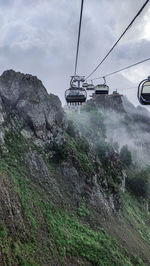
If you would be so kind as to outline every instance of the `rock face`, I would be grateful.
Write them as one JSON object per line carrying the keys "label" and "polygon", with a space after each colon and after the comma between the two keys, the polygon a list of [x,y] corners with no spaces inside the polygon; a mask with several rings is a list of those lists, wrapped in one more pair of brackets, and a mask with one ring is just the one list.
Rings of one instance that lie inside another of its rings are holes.
{"label": "rock face", "polygon": [[[0,78],[0,123],[1,131],[0,138],[1,144],[4,144],[5,132],[14,130],[14,131],[22,134],[25,139],[34,143],[42,148],[46,149],[46,155],[48,159],[51,158],[58,152],[58,157],[63,156],[64,158],[65,150],[61,151],[62,148],[66,149],[65,143],[67,142],[65,135],[67,124],[59,98],[53,94],[48,94],[41,81],[34,76],[13,71],[12,69],[4,72]],[[57,195],[54,199],[60,202],[65,200],[62,195],[62,190],[73,203],[77,205],[84,196],[87,199],[88,203],[100,211],[105,208],[107,212],[119,212],[121,203],[116,191],[111,197],[105,199],[105,188],[108,192],[109,188],[105,177],[106,173],[101,173],[95,169],[95,161],[90,154],[90,149],[88,153],[82,153],[82,148],[77,152],[76,147],[69,146],[67,157],[57,164],[58,172],[57,174],[51,174],[43,159],[37,152],[30,147],[26,152],[24,158],[26,166],[32,179],[41,186],[53,194]],[[82,142],[78,133],[75,133],[75,143]],[[116,176],[120,175],[118,185],[121,186],[122,175],[120,171]],[[87,164],[87,171],[84,164]],[[86,174],[82,170],[83,167],[85,170]],[[4,150],[6,145],[2,145]],[[79,156],[81,152],[83,157]],[[88,164],[86,160],[90,160]],[[88,166],[91,162],[91,167]],[[6,150],[5,153],[10,152]]]}
{"label": "rock face", "polygon": [[[125,185],[126,173],[122,166],[118,153],[110,146],[98,146],[97,139],[105,143],[105,130],[103,116],[99,111],[86,113],[81,120],[83,132],[66,119],[58,97],[48,93],[40,80],[33,76],[9,70],[4,72],[0,78],[0,265],[55,265],[99,265],[99,263],[109,265],[116,261],[116,265],[126,264],[122,259],[124,255],[119,255],[114,240],[112,242],[112,253],[111,253],[109,236],[99,226],[104,224],[110,233],[114,224],[109,224],[109,219],[116,220],[117,227],[122,218],[121,212],[122,200],[120,190],[125,193]],[[108,114],[117,113],[120,107],[122,119],[128,116],[123,106],[122,98],[116,97],[113,103],[110,97],[107,98]],[[102,105],[104,100],[97,98],[92,104],[102,108],[104,114],[106,110],[106,105]],[[104,249],[106,245],[106,256],[110,255],[110,260],[104,261],[105,256]],[[124,228],[126,236],[127,242],[130,232]],[[132,243],[138,243],[140,251],[143,244],[139,245],[139,240]],[[137,264],[132,255],[132,260]],[[124,244],[124,234],[122,238]],[[91,252],[90,258],[88,252]]]}
{"label": "rock face", "polygon": [[[50,142],[54,140],[59,143],[63,142],[63,130],[65,126],[65,121],[62,106],[61,108],[61,103],[58,97],[52,94],[48,94],[41,81],[37,79],[37,77],[27,74],[25,75],[19,72],[16,72],[12,70],[9,70],[4,72],[0,78],[0,95],[1,105],[5,111],[7,115],[13,115],[18,117],[20,122],[21,122],[20,126],[22,129],[22,134],[30,138],[34,139],[37,144],[45,142]],[[3,121],[3,116],[1,113],[0,122]]]}
{"label": "rock face", "polygon": [[93,99],[95,104],[103,110],[113,110],[120,113],[125,114],[126,112],[124,108],[122,99],[122,95],[121,95],[116,91],[115,90],[112,94],[108,95],[95,95],[97,96]]}

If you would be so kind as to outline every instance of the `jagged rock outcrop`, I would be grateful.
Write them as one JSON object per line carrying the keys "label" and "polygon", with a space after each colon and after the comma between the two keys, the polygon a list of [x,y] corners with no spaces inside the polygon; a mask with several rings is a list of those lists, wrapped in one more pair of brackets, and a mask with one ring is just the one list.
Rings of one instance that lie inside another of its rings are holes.
{"label": "jagged rock outcrop", "polygon": [[[127,218],[127,223],[124,222],[125,212],[122,216],[121,209],[123,205],[123,192],[121,197],[120,189],[125,192],[126,171],[122,168],[119,156],[115,149],[105,143],[106,134],[103,117],[100,111],[92,112],[89,121],[89,113],[82,117],[82,124],[83,134],[66,119],[58,97],[48,93],[40,81],[35,77],[10,70],[4,72],[0,78],[0,265],[16,266],[23,265],[66,265],[97,265],[101,264],[128,265],[142,265],[133,253],[139,256],[142,252],[142,259],[149,263],[149,249],[147,240],[142,239],[143,235],[148,235],[144,225],[144,233],[140,237],[141,225],[143,230],[143,220],[139,224],[139,216],[135,223],[138,227],[132,225]],[[118,104],[124,105],[118,98],[115,103],[111,105],[111,111],[117,112]],[[126,215],[132,217],[133,212],[129,201],[129,208]],[[127,117],[127,112],[123,110],[122,117]],[[97,139],[101,141],[104,146],[98,145]],[[113,240],[116,235],[119,245]],[[133,229],[137,235],[134,240]],[[97,102],[97,108],[102,105]],[[95,108],[95,102],[91,103]],[[107,109],[103,107],[103,113]],[[130,242],[132,242],[130,253]],[[126,249],[124,251],[122,244]]]}
{"label": "jagged rock outcrop", "polygon": [[[8,131],[14,131],[22,134],[25,139],[33,142],[44,149],[45,154],[48,160],[50,160],[58,154],[58,157],[64,157],[67,139],[65,137],[65,130],[67,130],[67,122],[59,98],[53,94],[48,94],[41,81],[34,76],[13,71],[12,69],[4,72],[0,78],[0,118],[1,134],[0,138],[3,150],[7,153],[8,152],[5,146],[5,133]],[[108,192],[109,189],[104,172],[97,171],[95,166],[96,162],[90,151],[83,153],[81,158],[82,146],[78,153],[75,146],[70,146],[66,156],[63,160],[59,162],[57,166],[59,170],[55,175],[50,172],[41,156],[34,150],[30,147],[26,152],[24,156],[25,164],[33,180],[52,194],[55,194],[54,200],[61,202],[63,201],[62,190],[73,203],[77,205],[84,196],[87,200],[88,204],[92,205],[101,212],[103,208],[109,213],[115,213],[119,212],[121,204],[118,192],[116,191],[109,197],[105,197],[105,188]],[[115,175],[120,176],[117,182],[120,187],[121,185],[122,175],[121,171]],[[79,134],[75,133],[76,143],[81,142]],[[81,171],[86,167],[83,164],[87,164],[87,169]],[[79,160],[83,160],[82,164]],[[89,163],[85,162],[89,159]],[[92,167],[88,167],[90,163]],[[87,155],[90,159],[86,158]]]}
{"label": "jagged rock outcrop", "polygon": [[113,93],[109,95],[105,95],[101,94],[102,95],[97,95],[90,101],[88,102],[94,102],[94,104],[98,107],[100,107],[102,111],[108,110],[112,111],[112,110],[120,113],[125,114],[126,112],[124,108],[122,99],[122,95],[121,95],[116,91],[113,92]]}
{"label": "jagged rock outcrop", "polygon": [[[41,81],[37,79],[37,77],[27,74],[25,75],[19,72],[16,72],[12,70],[9,70],[4,72],[0,78],[0,96],[1,110],[4,110],[6,116],[17,116],[17,123],[22,131],[22,134],[26,137],[33,139],[36,143],[40,145],[44,142],[50,142],[55,141],[61,144],[64,140],[63,133],[65,126],[65,120],[61,103],[58,97],[52,94],[48,94],[46,90]],[[2,112],[0,122],[4,120]],[[3,136],[1,136],[1,141],[3,141]]]}

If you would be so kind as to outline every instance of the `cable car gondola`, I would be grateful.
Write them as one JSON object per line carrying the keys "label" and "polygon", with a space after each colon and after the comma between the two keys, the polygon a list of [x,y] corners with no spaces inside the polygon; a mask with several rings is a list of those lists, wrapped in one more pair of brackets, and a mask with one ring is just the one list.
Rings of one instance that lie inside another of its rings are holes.
{"label": "cable car gondola", "polygon": [[104,78],[103,76],[104,82],[103,84],[99,84],[95,86],[95,92],[96,96],[98,94],[108,94],[109,92],[109,86],[107,85],[106,84],[105,76]]}
{"label": "cable car gondola", "polygon": [[88,87],[88,83],[86,82],[85,81],[82,85],[82,87],[87,88]]}
{"label": "cable car gondola", "polygon": [[141,81],[138,87],[138,96],[137,94],[140,103],[143,105],[150,105],[150,75],[148,78],[143,80],[144,81]]}
{"label": "cable car gondola", "polygon": [[[73,104],[77,105],[81,104],[85,102],[87,97],[87,93],[85,89],[82,87],[80,87],[80,83],[83,82],[84,82],[84,77],[78,76],[73,76],[71,77],[70,88],[66,90],[65,95],[65,97],[67,104]],[[75,84],[73,83],[77,83],[77,85]]]}
{"label": "cable car gondola", "polygon": [[98,94],[108,94],[109,92],[109,87],[105,84],[99,84],[95,86],[95,92],[96,96]]}
{"label": "cable car gondola", "polygon": [[94,84],[88,84],[87,89],[88,90],[94,90],[95,88]]}

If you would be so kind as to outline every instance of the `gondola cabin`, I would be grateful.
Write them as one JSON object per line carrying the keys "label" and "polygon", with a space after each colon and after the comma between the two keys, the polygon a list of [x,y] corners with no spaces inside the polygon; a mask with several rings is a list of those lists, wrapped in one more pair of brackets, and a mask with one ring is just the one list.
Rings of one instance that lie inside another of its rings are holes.
{"label": "gondola cabin", "polygon": [[[83,87],[83,83],[86,88],[86,83],[84,83],[85,80],[83,76],[72,76],[71,79],[70,84],[70,88],[65,91],[65,97],[67,104],[74,105],[74,104],[76,105],[80,105],[86,101],[87,95],[86,89]],[[80,82],[82,84],[82,88],[80,84]]]}
{"label": "gondola cabin", "polygon": [[138,98],[141,104],[144,105],[150,105],[150,77],[148,77],[148,78],[144,80],[139,84],[138,89]]}
{"label": "gondola cabin", "polygon": [[95,92],[96,96],[98,94],[108,94],[109,92],[109,87],[105,84],[99,84],[95,86]]}
{"label": "gondola cabin", "polygon": [[68,88],[70,89],[66,90],[65,94],[66,102],[71,104],[76,103],[81,104],[85,102],[87,97],[87,94],[85,89],[79,88],[81,89],[75,88]]}
{"label": "gondola cabin", "polygon": [[90,90],[94,90],[95,87],[94,84],[88,84],[87,88],[85,89]]}
{"label": "gondola cabin", "polygon": [[88,83],[84,82],[82,85],[82,87],[87,88],[88,87]]}

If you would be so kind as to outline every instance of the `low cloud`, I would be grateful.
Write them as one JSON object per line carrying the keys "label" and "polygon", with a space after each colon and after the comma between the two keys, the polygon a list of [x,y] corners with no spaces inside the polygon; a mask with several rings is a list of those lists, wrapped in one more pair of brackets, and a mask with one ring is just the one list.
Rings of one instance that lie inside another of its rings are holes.
{"label": "low cloud", "polygon": [[[10,68],[27,73],[31,73],[39,77],[50,92],[56,93],[64,103],[64,91],[69,85],[69,80],[74,70],[74,66],[76,47],[80,7],[81,1],[60,0],[0,0],[0,29],[1,33],[0,46],[0,58],[1,62],[0,69],[1,74],[5,70]],[[143,3],[143,0],[136,1],[102,0],[87,1],[84,4],[83,21],[79,56],[78,73],[82,75],[88,75],[104,56],[136,13]],[[127,35],[120,43],[99,70],[95,73],[95,77],[107,73],[125,65],[131,64],[139,60],[139,58],[147,57],[149,44],[148,37],[144,41],[145,35],[145,31],[148,20],[147,14],[149,9],[146,7]],[[128,75],[121,74],[108,80],[112,87],[119,87],[121,82],[122,87],[131,86],[136,83],[136,78],[131,80]],[[133,70],[134,75],[138,78],[140,73],[144,73],[140,77],[146,76],[148,67],[143,67],[143,71],[137,69],[137,71]],[[132,100],[134,103],[134,96]]]}

